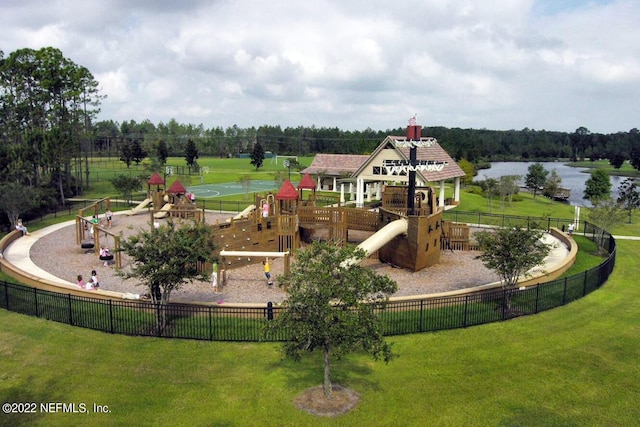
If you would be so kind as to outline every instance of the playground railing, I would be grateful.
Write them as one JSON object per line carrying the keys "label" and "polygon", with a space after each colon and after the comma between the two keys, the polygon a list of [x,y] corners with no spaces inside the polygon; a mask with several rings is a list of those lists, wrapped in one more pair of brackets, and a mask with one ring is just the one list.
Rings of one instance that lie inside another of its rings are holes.
{"label": "playground railing", "polygon": [[[178,304],[160,306],[142,301],[105,300],[37,289],[28,286],[0,281],[0,307],[11,311],[105,332],[132,335],[219,341],[281,341],[287,339],[284,334],[263,336],[265,324],[278,315],[279,308],[270,303],[250,306]],[[393,300],[379,314],[385,335],[409,334],[466,327],[505,320],[520,316],[534,314],[570,303],[600,288],[607,280],[614,268],[616,257],[616,241],[608,232],[585,222],[579,227],[582,235],[594,241],[610,254],[599,266],[575,275],[518,289],[496,289],[475,293]],[[490,219],[506,225],[528,220],[524,217],[484,216],[479,217],[484,220]]]}

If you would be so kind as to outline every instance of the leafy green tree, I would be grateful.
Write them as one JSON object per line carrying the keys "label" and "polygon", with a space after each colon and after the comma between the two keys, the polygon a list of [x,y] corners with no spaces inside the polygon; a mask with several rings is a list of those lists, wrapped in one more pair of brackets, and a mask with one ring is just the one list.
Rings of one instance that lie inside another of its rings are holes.
{"label": "leafy green tree", "polygon": [[133,149],[132,144],[130,141],[126,141],[121,145],[120,150],[120,155],[119,160],[123,162],[124,162],[128,169],[130,166],[133,161]]}
{"label": "leafy green tree", "polygon": [[614,202],[612,198],[608,197],[609,198],[600,199],[596,205],[587,211],[587,217],[590,222],[598,227],[595,237],[595,240],[601,252],[606,252],[606,250],[603,251],[605,243],[605,232],[624,222],[626,212],[618,204]]}
{"label": "leafy green tree", "polygon": [[263,164],[265,157],[265,153],[263,148],[260,142],[256,142],[253,147],[250,164],[255,166],[257,171]]}
{"label": "leafy green tree", "polygon": [[187,142],[185,148],[185,159],[188,166],[194,166],[199,156],[198,150],[194,141],[190,138]]}
{"label": "leafy green tree", "polygon": [[504,208],[505,199],[506,201],[507,199],[510,206],[513,199],[513,195],[517,194],[519,190],[518,182],[521,180],[521,176],[517,175],[504,175],[506,176],[501,176],[498,182],[498,192],[500,196],[502,208]]}
{"label": "leafy green tree", "polygon": [[551,198],[554,198],[560,189],[562,185],[562,179],[558,174],[558,170],[552,169],[547,180],[544,185],[544,195]]}
{"label": "leafy green tree", "polygon": [[616,169],[620,169],[624,163],[625,159],[625,158],[624,154],[620,153],[615,153],[610,156],[609,161],[610,165],[612,166]]}
{"label": "leafy green tree", "polygon": [[15,225],[21,214],[38,207],[40,200],[40,194],[38,190],[32,187],[26,187],[20,184],[13,182],[1,185],[0,186],[0,211],[4,212],[7,216],[10,224]]}
{"label": "leafy green tree", "polygon": [[161,166],[165,165],[167,159],[169,155],[168,148],[165,140],[163,139],[158,142],[157,149],[157,158]]}
{"label": "leafy green tree", "polygon": [[323,386],[325,397],[331,398],[332,387],[330,365],[331,356],[339,358],[352,351],[360,349],[370,354],[377,361],[381,356],[387,363],[393,356],[390,345],[384,341],[378,312],[386,307],[389,295],[397,291],[397,284],[386,276],[377,275],[373,270],[351,263],[365,257],[364,250],[352,246],[338,247],[325,243],[316,242],[299,252],[289,274],[278,278],[281,285],[287,289],[287,298],[282,304],[282,309],[273,321],[268,324],[266,332],[279,331],[285,333],[287,338],[282,347],[285,357],[300,361],[302,354],[319,349],[324,353],[324,375]]}
{"label": "leafy green tree", "polygon": [[535,198],[538,190],[543,188],[546,182],[548,172],[541,163],[534,163],[528,167],[528,172],[525,178],[525,185],[533,191],[533,197]]}
{"label": "leafy green tree", "polygon": [[131,159],[138,165],[147,157],[147,153],[142,146],[141,142],[139,139],[135,139],[132,143],[131,148]]}
{"label": "leafy green tree", "polygon": [[591,176],[585,183],[584,199],[588,199],[595,205],[610,198],[611,189],[612,185],[609,176],[605,170],[597,169],[591,173]]}
{"label": "leafy green tree", "polygon": [[634,210],[640,208],[640,193],[638,190],[637,186],[632,178],[628,178],[621,182],[619,189],[619,197],[617,198],[617,202],[620,207],[627,212],[629,225],[632,221],[632,215]]}
{"label": "leafy green tree", "polygon": [[478,182],[478,184],[482,190],[483,194],[488,201],[489,212],[491,213],[492,209],[492,205],[493,197],[499,194],[499,182],[494,178],[489,178]]}
{"label": "leafy green tree", "polygon": [[156,306],[157,326],[160,332],[167,326],[166,321],[165,308],[169,304],[171,293],[196,280],[209,280],[197,267],[199,263],[210,261],[215,247],[210,226],[194,221],[188,221],[177,227],[173,220],[168,220],[165,224],[148,229],[121,241],[120,251],[128,255],[131,260],[131,265],[128,270],[124,269],[118,273],[125,278],[135,278],[140,280],[140,284],[146,288]]}
{"label": "leafy green tree", "polygon": [[512,228],[499,228],[493,231],[484,231],[475,233],[482,254],[476,257],[488,268],[496,272],[500,278],[505,292],[504,309],[511,310],[511,292],[517,285],[520,276],[528,277],[530,269],[541,264],[551,250],[551,246],[541,241],[544,231],[532,229],[516,227]]}
{"label": "leafy green tree", "polygon": [[629,157],[629,161],[632,167],[637,170],[640,170],[640,142],[639,144],[637,140],[635,145],[634,144]]}
{"label": "leafy green tree", "polygon": [[462,183],[466,185],[467,184],[471,184],[473,181],[473,179],[477,173],[475,166],[467,160],[463,158],[457,162],[458,166],[462,169],[465,175],[462,179]]}
{"label": "leafy green tree", "polygon": [[130,203],[132,196],[133,192],[138,191],[142,189],[142,180],[138,177],[131,176],[123,174],[120,174],[110,179],[110,181],[113,186],[118,192],[122,193],[127,203]]}

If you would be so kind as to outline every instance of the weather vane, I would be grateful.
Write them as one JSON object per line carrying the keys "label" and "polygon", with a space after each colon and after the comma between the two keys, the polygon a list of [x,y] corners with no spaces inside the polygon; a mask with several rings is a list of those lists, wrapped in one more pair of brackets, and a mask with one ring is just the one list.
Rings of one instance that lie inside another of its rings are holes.
{"label": "weather vane", "polygon": [[415,115],[408,120],[410,126],[415,126],[417,123],[417,112]]}

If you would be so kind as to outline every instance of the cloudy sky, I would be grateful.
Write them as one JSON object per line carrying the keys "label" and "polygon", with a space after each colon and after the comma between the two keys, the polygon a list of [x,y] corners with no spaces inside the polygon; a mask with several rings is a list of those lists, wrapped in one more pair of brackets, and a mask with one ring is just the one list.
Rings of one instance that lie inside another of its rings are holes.
{"label": "cloudy sky", "polygon": [[636,0],[505,0],[490,2],[478,0],[323,0],[305,1],[283,0],[97,0],[3,0],[0,4],[0,49],[7,55],[20,48],[57,47],[68,58],[91,71],[107,98],[102,103],[101,119],[165,122],[172,120],[210,127],[277,125],[330,127],[383,130],[404,126],[415,112],[421,125],[497,129],[545,129],[571,132],[583,125],[593,132],[610,133],[640,127],[640,30],[640,2]]}

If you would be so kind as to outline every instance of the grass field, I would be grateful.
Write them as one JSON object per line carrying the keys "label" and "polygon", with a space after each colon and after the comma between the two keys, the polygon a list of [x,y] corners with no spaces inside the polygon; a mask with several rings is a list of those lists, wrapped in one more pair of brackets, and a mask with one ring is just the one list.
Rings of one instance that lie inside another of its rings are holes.
{"label": "grass field", "polygon": [[[332,363],[333,381],[359,392],[361,401],[353,411],[335,418],[319,418],[297,410],[291,402],[299,393],[322,382],[322,355],[313,354],[298,363],[283,360],[277,344],[267,343],[252,344],[190,341],[116,336],[45,321],[0,310],[0,402],[37,403],[35,414],[0,414],[0,425],[64,426],[68,425],[303,426],[329,425],[362,426],[390,425],[415,426],[636,426],[640,417],[638,402],[640,395],[640,289],[636,284],[640,273],[640,241],[619,241],[616,269],[603,288],[572,304],[533,316],[465,329],[388,338],[399,357],[386,365],[355,353]],[[523,200],[505,208],[521,215],[549,215],[572,218],[573,212],[568,206],[523,196]],[[487,201],[479,196],[463,192],[461,210],[486,209]],[[87,413],[63,413],[63,406],[45,406],[59,411],[45,414],[39,406],[44,403],[65,403],[67,409],[87,409]],[[640,235],[636,216],[632,224],[613,231]]]}

